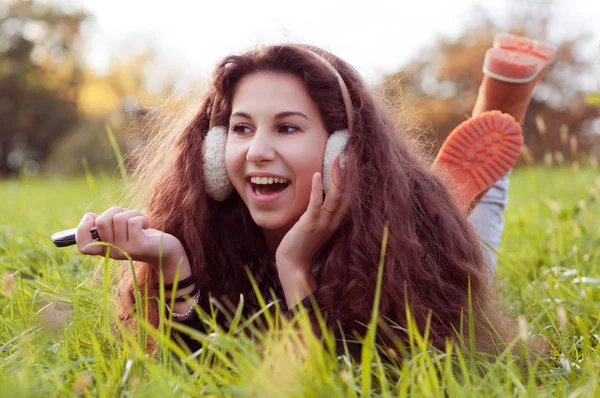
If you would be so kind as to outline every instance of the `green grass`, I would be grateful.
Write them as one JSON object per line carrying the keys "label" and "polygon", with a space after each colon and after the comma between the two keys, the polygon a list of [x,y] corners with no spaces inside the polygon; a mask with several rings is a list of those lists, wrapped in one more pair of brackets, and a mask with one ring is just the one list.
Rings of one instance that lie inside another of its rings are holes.
{"label": "green grass", "polygon": [[[493,364],[470,354],[468,348],[450,347],[443,353],[430,348],[409,323],[413,336],[404,361],[384,362],[373,348],[373,334],[367,336],[368,363],[354,365],[347,357],[337,357],[325,349],[333,343],[329,337],[325,345],[313,338],[300,345],[298,329],[273,318],[267,331],[242,333],[252,327],[241,319],[231,330],[220,330],[215,326],[212,335],[195,334],[204,347],[196,354],[183,352],[167,337],[169,324],[159,331],[143,329],[157,339],[160,349],[154,357],[146,356],[137,334],[125,332],[123,340],[116,338],[110,326],[115,319],[106,284],[92,284],[91,273],[98,261],[78,254],[75,248],[56,249],[48,238],[53,232],[75,226],[85,211],[100,212],[118,202],[120,185],[111,179],[98,177],[64,181],[38,180],[4,181],[0,185],[0,270],[4,280],[0,289],[0,390],[3,396],[60,396],[80,394],[87,396],[330,396],[497,396],[501,395],[578,397],[597,396],[600,366],[598,323],[600,319],[600,219],[600,182],[598,170],[527,168],[513,172],[503,243],[499,252],[498,277],[503,305],[518,318],[522,332],[546,336],[553,348],[552,357],[545,359],[516,358],[504,353]],[[309,328],[305,317],[297,318],[301,330]]]}

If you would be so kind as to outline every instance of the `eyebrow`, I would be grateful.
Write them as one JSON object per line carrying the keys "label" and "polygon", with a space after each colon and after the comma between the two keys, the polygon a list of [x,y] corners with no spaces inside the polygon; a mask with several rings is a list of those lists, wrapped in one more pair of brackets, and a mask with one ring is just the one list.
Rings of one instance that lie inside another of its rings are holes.
{"label": "eyebrow", "polygon": [[[304,113],[295,111],[283,111],[285,112],[276,113],[275,118],[281,118],[289,116],[299,116],[304,118],[309,121],[309,119]],[[238,111],[231,114],[231,117],[237,116],[244,117],[250,119],[252,119],[251,115],[245,112]]]}

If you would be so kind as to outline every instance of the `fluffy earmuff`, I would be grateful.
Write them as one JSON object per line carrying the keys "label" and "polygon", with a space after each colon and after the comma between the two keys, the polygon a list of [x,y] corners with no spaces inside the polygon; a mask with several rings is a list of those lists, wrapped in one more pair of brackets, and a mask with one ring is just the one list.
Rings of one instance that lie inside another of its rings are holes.
{"label": "fluffy earmuff", "polygon": [[223,201],[233,192],[234,188],[228,176],[225,158],[225,150],[227,138],[227,132],[225,126],[215,126],[209,130],[204,140],[204,174],[205,190],[209,196],[218,201]]}
{"label": "fluffy earmuff", "polygon": [[344,154],[346,145],[350,136],[349,130],[340,130],[334,132],[327,140],[324,156],[322,178],[324,190],[327,194],[331,168],[330,167],[331,162],[336,156],[340,156],[340,165],[342,172],[345,167],[345,158]]}
{"label": "fluffy earmuff", "polygon": [[[215,126],[208,131],[204,141],[205,146],[204,157],[204,172],[205,188],[208,195],[212,198],[218,201],[224,201],[233,192],[234,188],[228,176],[225,158],[225,149],[227,138],[227,132],[225,127],[221,126]],[[327,140],[324,157],[322,176],[324,191],[327,192],[330,172],[330,163],[336,156],[340,156],[340,166],[344,171],[345,163],[344,151],[350,135],[347,130],[340,130],[334,132]]]}

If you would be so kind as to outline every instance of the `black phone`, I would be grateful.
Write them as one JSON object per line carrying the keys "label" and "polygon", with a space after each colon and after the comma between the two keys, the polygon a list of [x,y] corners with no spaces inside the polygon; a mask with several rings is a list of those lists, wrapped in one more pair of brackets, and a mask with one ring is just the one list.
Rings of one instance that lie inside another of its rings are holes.
{"label": "black phone", "polygon": [[[64,247],[76,244],[75,234],[76,232],[76,228],[72,228],[70,229],[64,230],[56,233],[51,236],[53,243],[58,247]],[[90,229],[90,232],[93,239],[99,239],[99,237],[96,226]]]}

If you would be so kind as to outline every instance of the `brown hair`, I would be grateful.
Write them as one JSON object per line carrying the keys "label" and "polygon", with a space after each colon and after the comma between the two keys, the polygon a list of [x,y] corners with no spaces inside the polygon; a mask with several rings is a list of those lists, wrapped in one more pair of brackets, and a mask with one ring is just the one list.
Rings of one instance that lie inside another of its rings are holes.
{"label": "brown hair", "polygon": [[[381,293],[380,314],[401,326],[406,326],[406,304],[422,332],[430,322],[430,340],[437,347],[443,349],[447,338],[454,338],[461,325],[467,325],[469,285],[474,309],[476,340],[478,350],[487,351],[498,342],[493,337],[492,327],[504,335],[501,319],[490,298],[490,279],[479,241],[464,212],[456,206],[449,191],[440,178],[432,173],[424,160],[415,155],[386,112],[355,70],[341,59],[318,48],[309,47],[332,64],[346,83],[352,102],[353,130],[346,149],[351,155],[351,179],[346,193],[351,199],[350,209],[339,229],[316,256],[321,264],[317,276],[319,305],[332,329],[363,332],[371,317],[384,225],[390,225]],[[216,107],[215,120],[217,125],[228,125],[234,88],[243,76],[259,72],[289,73],[300,78],[317,105],[329,132],[346,128],[347,117],[336,76],[321,62],[308,52],[291,45],[275,45],[225,58],[216,68],[211,86],[191,115],[178,121],[186,123],[183,128],[176,124],[152,138],[139,156],[131,190],[147,200],[143,206],[154,228],[162,228],[179,239],[186,249],[196,281],[202,292],[237,303],[240,294],[253,295],[245,268],[249,268],[260,287],[281,293],[273,259],[268,257],[263,237],[236,191],[225,202],[215,202],[204,191],[202,143],[208,129],[212,106]],[[132,277],[129,266],[125,263],[117,286],[118,304],[122,318],[134,307]],[[156,273],[145,263],[137,266],[138,280],[155,283]],[[406,338],[399,330],[398,337]]]}

